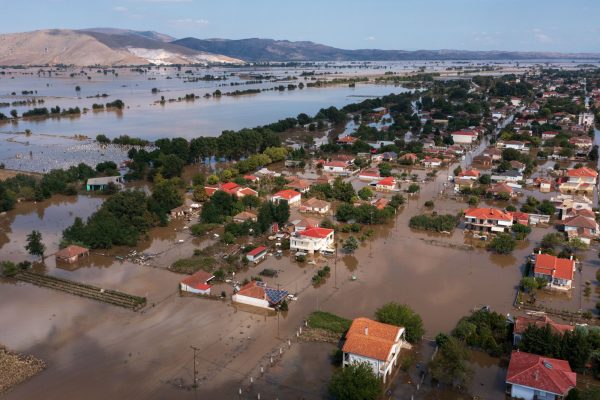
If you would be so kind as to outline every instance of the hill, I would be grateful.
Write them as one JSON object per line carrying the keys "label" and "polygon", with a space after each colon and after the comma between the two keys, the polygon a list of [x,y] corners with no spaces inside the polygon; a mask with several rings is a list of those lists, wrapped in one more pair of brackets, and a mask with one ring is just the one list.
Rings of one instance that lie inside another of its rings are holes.
{"label": "hill", "polygon": [[91,65],[104,65],[108,66],[158,64],[226,63],[237,63],[241,61],[226,56],[191,49],[172,43],[164,42],[170,38],[155,32],[139,32],[123,30],[103,29],[83,31],[57,29],[0,35],[0,65],[53,65],[60,64],[86,66]]}
{"label": "hill", "polygon": [[437,50],[418,50],[414,51],[369,49],[347,50],[307,41],[294,41],[252,38],[235,40],[221,39],[199,39],[188,37],[171,42],[195,50],[221,54],[251,62],[272,61],[390,61],[413,60],[521,60],[544,59],[581,59],[600,58],[600,53],[567,53],[533,52],[491,51]]}

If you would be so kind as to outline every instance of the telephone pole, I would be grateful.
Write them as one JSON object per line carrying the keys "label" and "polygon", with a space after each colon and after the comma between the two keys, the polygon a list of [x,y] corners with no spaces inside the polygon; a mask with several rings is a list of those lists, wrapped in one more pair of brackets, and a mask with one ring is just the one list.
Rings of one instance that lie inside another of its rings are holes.
{"label": "telephone pole", "polygon": [[197,377],[196,358],[196,352],[200,350],[200,349],[192,345],[191,347],[193,351],[193,386],[195,393],[196,395],[197,393]]}

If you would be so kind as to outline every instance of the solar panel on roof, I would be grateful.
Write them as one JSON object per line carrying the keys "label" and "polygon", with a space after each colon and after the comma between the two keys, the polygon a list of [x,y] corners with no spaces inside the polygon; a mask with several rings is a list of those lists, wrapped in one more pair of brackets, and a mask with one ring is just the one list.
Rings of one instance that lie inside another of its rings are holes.
{"label": "solar panel on roof", "polygon": [[282,300],[288,295],[288,291],[273,289],[265,288],[265,292],[268,298],[272,304],[276,304],[280,302]]}

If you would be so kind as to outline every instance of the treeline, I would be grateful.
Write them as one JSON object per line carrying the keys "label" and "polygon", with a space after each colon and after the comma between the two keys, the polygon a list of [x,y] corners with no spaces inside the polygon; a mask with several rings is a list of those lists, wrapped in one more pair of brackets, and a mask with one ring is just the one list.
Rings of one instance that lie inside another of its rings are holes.
{"label": "treeline", "polygon": [[438,232],[451,231],[455,228],[459,221],[457,217],[453,215],[449,214],[444,215],[432,214],[430,215],[426,214],[421,215],[412,216],[409,222],[409,226],[414,229],[418,229]]}
{"label": "treeline", "polygon": [[338,206],[336,213],[336,219],[343,222],[352,221],[361,224],[383,224],[390,221],[394,216],[396,211],[404,202],[404,198],[400,195],[394,195],[388,205],[382,209],[370,204],[363,204],[356,206],[350,203],[343,203]]}
{"label": "treeline", "polygon": [[78,216],[72,225],[63,231],[63,245],[74,243],[82,244],[90,248],[109,248],[116,245],[125,245],[132,246],[136,244],[141,235],[147,232],[150,228],[167,222],[167,214],[171,209],[181,205],[183,201],[179,189],[180,179],[173,180],[159,180],[155,183],[152,195],[148,196],[142,191],[123,191],[112,196],[103,203],[99,210],[89,217],[85,223]]}
{"label": "treeline", "polygon": [[58,106],[49,109],[45,107],[31,109],[22,113],[23,118],[45,117],[54,116],[60,116],[81,115],[81,110],[77,107],[65,109],[62,109]]}
{"label": "treeline", "polygon": [[18,200],[21,199],[28,201],[41,201],[55,194],[73,195],[77,193],[79,182],[98,175],[100,173],[107,175],[114,175],[116,164],[109,162],[111,164],[103,163],[99,164],[100,170],[91,167],[83,163],[73,166],[66,170],[58,169],[51,170],[40,178],[35,176],[20,174],[0,182],[0,212],[13,209]]}

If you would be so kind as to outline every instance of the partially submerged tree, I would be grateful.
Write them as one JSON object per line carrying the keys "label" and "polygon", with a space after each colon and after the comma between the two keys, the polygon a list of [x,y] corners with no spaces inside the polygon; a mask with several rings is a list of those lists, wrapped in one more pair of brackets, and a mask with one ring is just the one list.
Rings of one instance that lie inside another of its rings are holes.
{"label": "partially submerged tree", "polygon": [[332,398],[336,400],[374,400],[379,398],[382,393],[382,387],[380,379],[374,374],[371,365],[367,363],[355,363],[337,370],[332,377],[328,389]]}
{"label": "partially submerged tree", "polygon": [[33,230],[27,237],[27,243],[25,247],[26,249],[31,255],[38,256],[44,259],[44,253],[46,248],[42,241],[42,235],[38,230]]}

